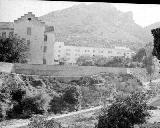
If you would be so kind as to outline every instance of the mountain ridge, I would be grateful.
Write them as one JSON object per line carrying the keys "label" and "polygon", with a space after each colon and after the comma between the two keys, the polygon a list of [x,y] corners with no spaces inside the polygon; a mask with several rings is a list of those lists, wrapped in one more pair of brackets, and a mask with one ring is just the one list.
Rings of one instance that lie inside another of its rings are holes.
{"label": "mountain ridge", "polygon": [[131,12],[122,12],[112,5],[108,3],[96,3],[88,5],[86,5],[82,3],[83,4],[75,5],[73,6],[62,10],[54,11],[40,17],[38,18],[44,21],[48,24],[56,26],[55,27],[56,41],[62,41],[69,45],[85,46],[102,47],[109,47],[113,45],[127,46],[128,47],[135,49],[142,47],[147,43],[151,41],[152,41],[152,37],[150,33],[145,29],[139,25],[134,22],[133,17],[133,13]]}

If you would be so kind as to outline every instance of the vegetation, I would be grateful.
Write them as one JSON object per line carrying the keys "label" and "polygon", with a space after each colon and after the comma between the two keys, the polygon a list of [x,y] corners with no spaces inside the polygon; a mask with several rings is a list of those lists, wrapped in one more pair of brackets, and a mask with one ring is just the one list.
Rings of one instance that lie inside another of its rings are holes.
{"label": "vegetation", "polygon": [[156,56],[159,61],[160,59],[160,37],[159,36],[160,32],[160,28],[155,28],[157,29],[152,29],[151,32],[154,38],[154,44],[153,53],[152,51],[153,56]]}
{"label": "vegetation", "polygon": [[141,48],[141,50],[140,48],[134,57],[133,55],[133,61],[142,62],[145,56],[146,56],[146,52],[145,48]]}
{"label": "vegetation", "polygon": [[123,96],[118,95],[113,103],[109,108],[105,108],[102,113],[99,117],[99,119],[98,123],[97,128],[103,128],[105,127],[110,128],[131,128],[136,124],[142,124],[146,122],[146,117],[149,117],[150,115],[147,111],[146,97],[144,93],[140,92],[134,92],[129,95],[121,95]]}
{"label": "vegetation", "polygon": [[28,55],[29,55],[28,51],[29,49],[25,41],[20,39],[19,38],[15,36],[12,36],[8,38],[0,38],[0,61],[2,62],[17,63],[26,63],[27,61]]}
{"label": "vegetation", "polygon": [[132,60],[128,58],[122,57],[110,57],[94,56],[92,57],[87,55],[85,56],[80,56],[77,60],[77,64],[83,66],[96,66],[111,67],[136,67],[134,66],[136,65],[132,64]]}
{"label": "vegetation", "polygon": [[[80,107],[85,108],[92,106],[97,106],[102,103],[108,98],[112,97],[117,93],[123,93],[128,94],[132,90],[137,91],[142,89],[142,85],[138,80],[131,75],[119,74],[100,74],[96,76],[90,77],[84,77],[80,80],[68,83],[61,82],[52,77],[27,76],[22,75],[18,75],[6,74],[2,73],[0,76],[2,81],[0,88],[1,100],[0,99],[1,105],[1,119],[30,118],[34,114],[43,114],[52,113],[56,114],[74,111],[78,111]],[[98,84],[102,84],[101,88]]]}
{"label": "vegetation", "polygon": [[[72,87],[68,85],[64,87],[63,93],[53,92],[51,88],[47,88],[44,84],[42,80],[40,85],[40,81],[38,78],[32,77],[22,76],[7,74],[2,73],[1,75],[2,83],[0,87],[0,99],[1,97],[0,103],[1,107],[0,108],[1,120],[7,119],[24,118],[29,118],[34,114],[47,114],[48,112],[55,113],[61,113],[66,110],[68,111],[72,111],[77,110],[79,93],[76,87],[72,86]],[[60,98],[58,100],[57,96],[58,97]],[[57,106],[61,106],[62,107],[57,107]],[[65,98],[67,97],[68,99]]]}
{"label": "vegetation", "polygon": [[47,118],[40,116],[36,116],[34,117],[33,117],[29,120],[32,121],[28,124],[28,128],[61,128],[62,127],[60,123],[53,120],[54,119],[48,120],[45,119]]}

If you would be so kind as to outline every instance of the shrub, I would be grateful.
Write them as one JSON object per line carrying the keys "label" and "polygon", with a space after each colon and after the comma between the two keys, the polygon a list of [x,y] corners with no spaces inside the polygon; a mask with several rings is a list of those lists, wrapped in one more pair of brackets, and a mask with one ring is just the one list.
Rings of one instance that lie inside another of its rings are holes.
{"label": "shrub", "polygon": [[146,122],[146,117],[148,117],[150,116],[148,112],[147,111],[147,106],[145,96],[145,94],[141,92],[137,92],[135,93],[130,94],[132,95],[118,96],[116,97],[115,101],[108,109],[106,108],[101,112],[103,113],[99,116],[99,120],[98,123],[97,128],[102,128],[106,127],[109,128],[129,128],[133,127],[134,124],[142,124]]}
{"label": "shrub", "polygon": [[54,112],[54,114],[61,113],[62,113],[65,107],[64,101],[63,100],[61,96],[54,96],[49,104],[50,106],[49,110],[47,111],[52,112]]}
{"label": "shrub", "polygon": [[66,104],[67,107],[68,105],[69,111],[75,111],[73,110],[78,109],[76,107],[78,106],[79,102],[79,98],[80,94],[77,87],[73,86],[70,86],[68,87],[64,90],[63,99]]}
{"label": "shrub", "polygon": [[76,87],[74,86],[69,86],[71,87],[67,87],[64,91],[65,91],[63,95],[63,99],[66,103],[73,104],[77,104],[78,103],[78,99],[79,93]]}

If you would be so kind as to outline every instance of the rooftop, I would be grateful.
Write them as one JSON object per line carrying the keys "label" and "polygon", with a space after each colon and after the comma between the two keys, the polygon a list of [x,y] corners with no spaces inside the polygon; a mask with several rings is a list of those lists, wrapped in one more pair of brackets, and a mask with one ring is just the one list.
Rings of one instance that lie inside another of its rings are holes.
{"label": "rooftop", "polygon": [[14,30],[14,23],[12,22],[0,22],[0,28],[1,30],[6,29]]}

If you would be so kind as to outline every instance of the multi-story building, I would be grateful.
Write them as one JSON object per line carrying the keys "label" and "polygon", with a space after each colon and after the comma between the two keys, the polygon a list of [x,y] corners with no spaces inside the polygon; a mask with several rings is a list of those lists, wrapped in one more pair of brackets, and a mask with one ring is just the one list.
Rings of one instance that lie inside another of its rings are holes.
{"label": "multi-story building", "polygon": [[11,22],[0,22],[0,36],[4,38],[11,36],[13,36],[14,28],[13,23]]}
{"label": "multi-story building", "polygon": [[115,57],[117,56],[122,57],[122,56],[127,58],[131,58],[135,53],[134,51],[128,48],[124,47],[107,48],[103,48],[87,47],[70,46],[65,46],[64,42],[56,42],[54,46],[54,59],[58,62],[60,59],[65,58],[66,62],[68,63],[72,63],[72,64],[76,63],[77,59],[81,56],[85,55],[92,56],[96,56],[111,57]]}
{"label": "multi-story building", "polygon": [[53,26],[49,26],[45,24],[46,23],[38,19],[35,15],[30,12],[28,12],[28,13],[14,21],[14,34],[16,34],[26,41],[30,49],[30,53],[29,62],[27,63],[34,64],[46,64],[50,65],[54,64],[54,49],[53,51],[55,39],[54,28]]}
{"label": "multi-story building", "polygon": [[55,37],[54,28],[55,27],[46,25],[45,22],[42,21],[37,18],[39,17],[35,17],[35,15],[31,13],[33,12],[28,12],[28,14],[26,14],[23,16],[22,16],[16,20],[14,20],[14,23],[8,22],[1,22],[0,25],[0,36],[2,36],[4,38],[9,37],[9,36],[14,34],[18,36],[16,37],[23,39],[27,44],[30,50],[30,55],[28,59],[28,63],[31,64],[46,64],[50,65],[54,64],[54,49]]}

